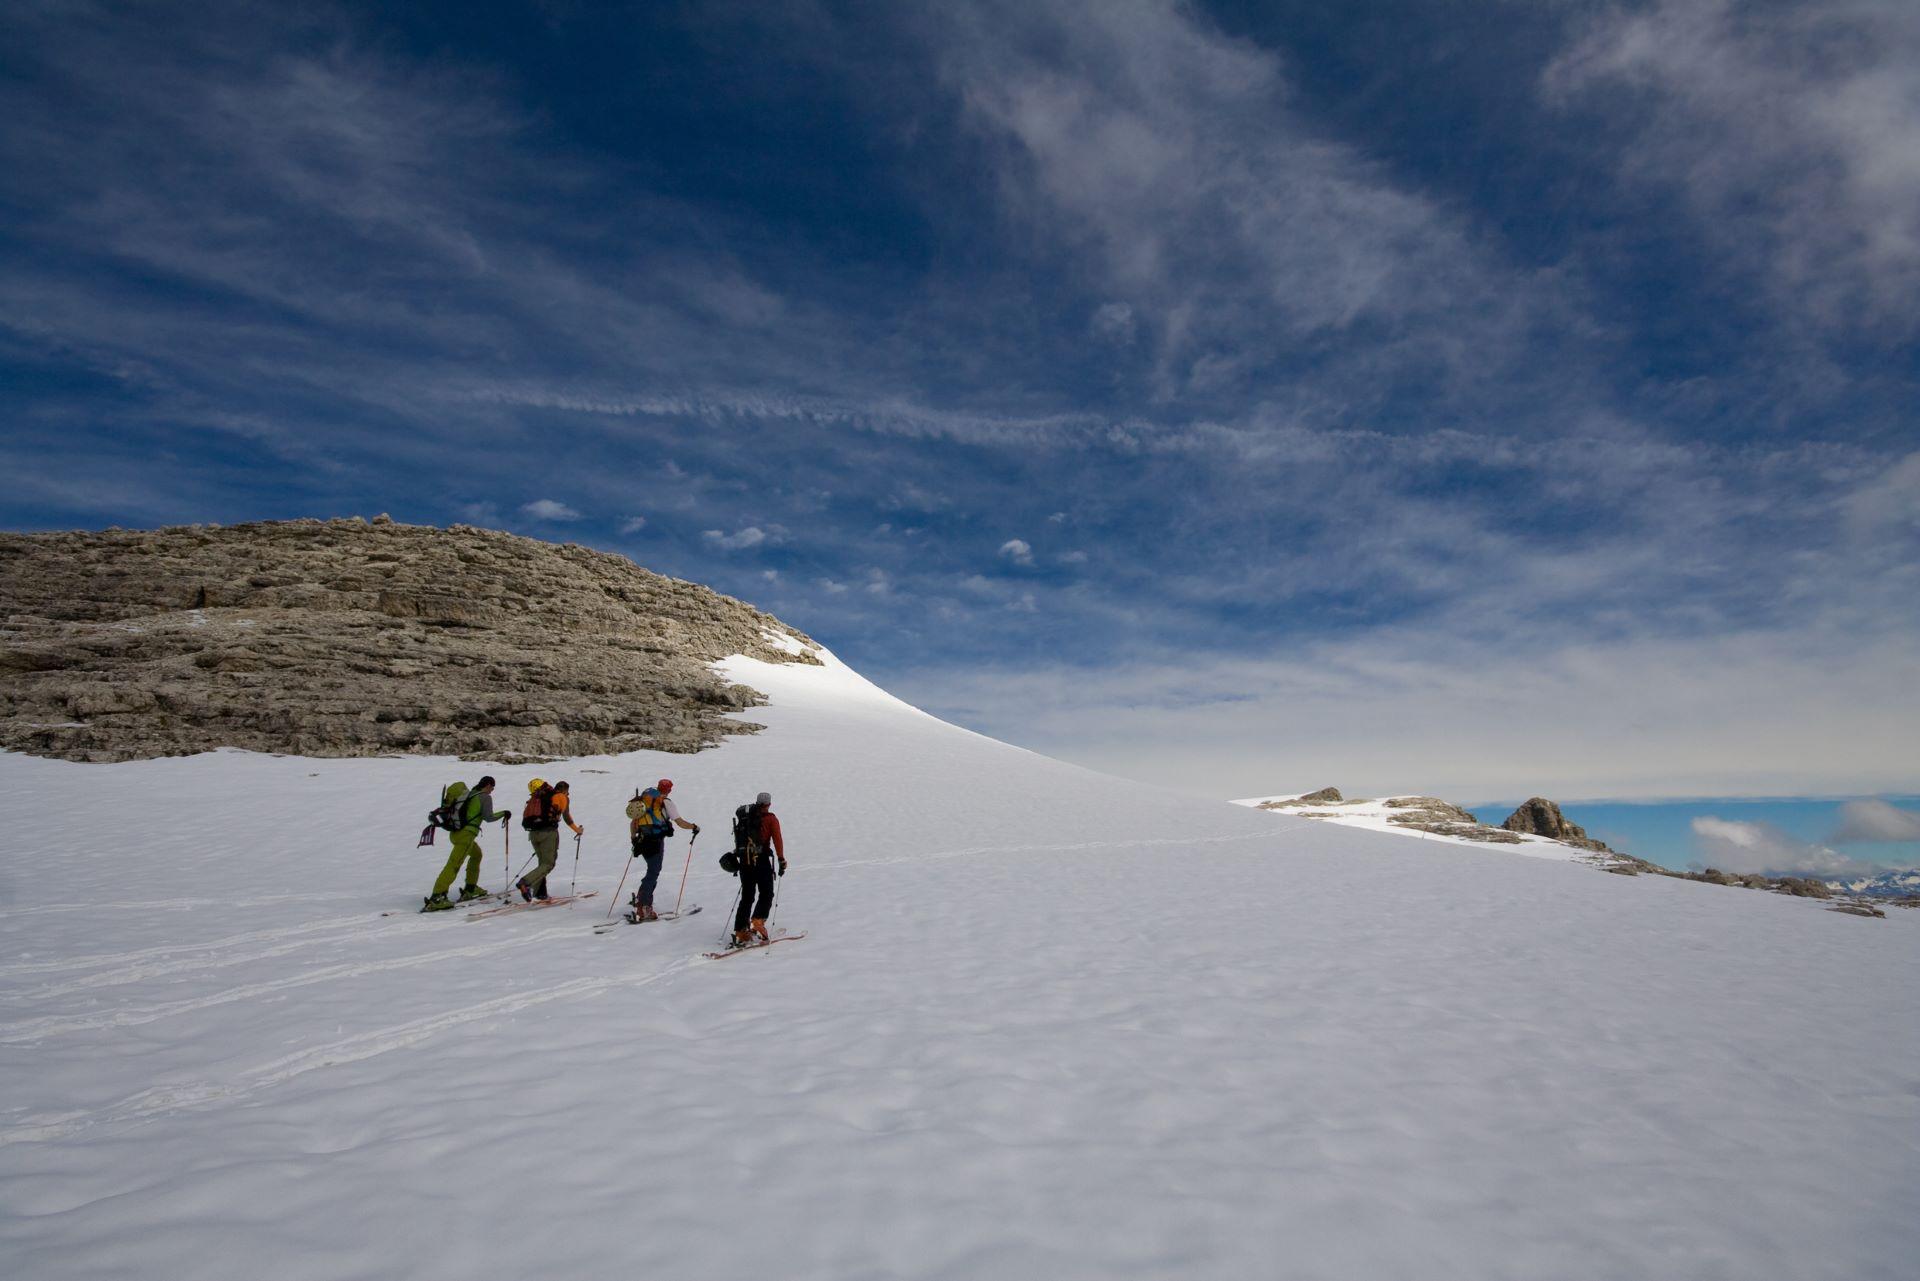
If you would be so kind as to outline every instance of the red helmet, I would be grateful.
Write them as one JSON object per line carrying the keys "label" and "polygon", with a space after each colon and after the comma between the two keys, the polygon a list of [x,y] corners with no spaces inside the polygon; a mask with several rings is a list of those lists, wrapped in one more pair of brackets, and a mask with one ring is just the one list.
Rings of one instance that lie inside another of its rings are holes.
{"label": "red helmet", "polygon": [[669,779],[661,778],[657,784],[657,790],[663,794],[670,793],[673,787],[673,782]]}

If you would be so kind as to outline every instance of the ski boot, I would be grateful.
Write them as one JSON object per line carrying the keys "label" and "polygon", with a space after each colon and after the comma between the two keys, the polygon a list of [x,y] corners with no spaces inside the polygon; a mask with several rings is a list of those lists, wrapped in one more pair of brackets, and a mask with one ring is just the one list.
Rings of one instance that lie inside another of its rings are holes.
{"label": "ski boot", "polygon": [[424,900],[421,912],[430,912],[451,910],[454,906],[444,892],[427,896]]}
{"label": "ski boot", "polygon": [[735,930],[729,947],[737,949],[746,947],[751,943],[753,936],[749,930]]}
{"label": "ski boot", "polygon": [[756,918],[751,921],[750,928],[752,933],[759,942],[764,943],[769,941],[765,918]]}
{"label": "ski boot", "polygon": [[490,897],[489,893],[477,885],[463,887],[459,895],[459,902],[466,902]]}

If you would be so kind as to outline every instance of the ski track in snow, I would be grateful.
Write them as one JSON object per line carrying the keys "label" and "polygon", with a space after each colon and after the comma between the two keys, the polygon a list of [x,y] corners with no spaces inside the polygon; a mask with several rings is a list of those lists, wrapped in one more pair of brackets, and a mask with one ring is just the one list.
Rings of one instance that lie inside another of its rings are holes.
{"label": "ski track in snow", "polygon": [[[1920,1178],[1920,912],[1865,922],[1792,900],[1165,798],[940,724],[845,671],[730,662],[723,670],[774,699],[746,714],[769,729],[690,758],[646,754],[540,766],[572,781],[586,836],[579,886],[612,897],[627,860],[621,809],[635,782],[674,776],[683,813],[718,833],[738,800],[772,789],[793,859],[772,918],[809,939],[720,963],[702,957],[727,931],[735,883],[713,866],[725,838],[695,846],[685,893],[705,914],[596,936],[598,904],[479,920],[413,914],[446,851],[412,849],[422,816],[444,782],[491,768],[510,807],[530,770],[426,760],[309,761],[231,753],[99,767],[0,756],[11,790],[41,798],[14,835],[49,858],[0,873],[0,1274],[42,1281],[323,1281],[597,1275],[637,1257],[650,1275],[966,1281],[985,1276],[1486,1281],[1792,1278],[1796,1281],[1905,1281],[1920,1245],[1910,1200]],[[287,824],[287,813],[353,814],[355,824]],[[498,833],[487,834],[486,883],[504,877]],[[151,814],[218,815],[219,823],[168,828]],[[659,890],[678,894],[682,845]]]}
{"label": "ski track in snow", "polygon": [[208,995],[148,1006],[130,1007],[81,1016],[50,1016],[0,1024],[0,1044],[36,1043],[51,1037],[85,1031],[134,1026],[216,1006],[254,999],[321,983],[456,960],[480,957],[541,942],[539,936],[523,936],[489,944],[445,949],[372,962],[348,963],[310,969],[291,977],[244,985]]}
{"label": "ski track in snow", "polygon": [[[180,943],[117,953],[84,954],[65,959],[53,959],[0,965],[0,978],[55,972],[68,973],[83,969],[101,969],[115,971],[41,993],[26,993],[31,997],[61,994],[97,984],[109,985],[186,970],[217,967],[286,954],[292,950],[338,942],[343,938],[367,933],[367,918],[363,915],[350,918],[318,921],[282,928],[245,932],[205,942]],[[275,943],[269,950],[251,953],[234,952],[229,949],[257,943]],[[185,954],[203,956],[203,960],[162,961]]]}
{"label": "ski track in snow", "polygon": [[[501,1017],[537,1004],[600,994],[616,986],[639,987],[656,982],[689,965],[707,962],[694,956],[649,975],[580,980],[501,998],[360,1034],[283,1057],[245,1071],[229,1082],[179,1084],[146,1090],[101,1109],[25,1122],[0,1131],[0,1147],[23,1142],[42,1142],[64,1138],[101,1124],[146,1122],[170,1113],[245,1099],[261,1091],[290,1082],[312,1071],[358,1062],[382,1054],[419,1045],[443,1031],[477,1021]],[[442,959],[455,953],[439,953],[428,959]],[[491,949],[463,949],[470,953]]]}
{"label": "ski track in snow", "polygon": [[[184,944],[74,958],[71,966],[112,969],[64,984],[6,994],[8,1000],[49,1000],[103,987],[123,986],[182,972],[192,973],[275,958],[321,943],[338,943],[384,932],[379,926],[369,931],[365,915],[272,930],[247,932],[199,944]],[[33,1044],[56,1036],[143,1024],[221,1005],[280,995],[290,989],[395,970],[483,956],[551,940],[539,933],[483,945],[451,948],[382,961],[341,964],[308,969],[297,976],[245,985],[198,997],[74,1016],[48,1016],[0,1024],[0,1044]],[[1272,845],[1276,834],[1257,832],[1227,836],[971,846],[872,859],[842,860],[808,866],[809,874],[853,868],[894,866],[936,860],[999,855],[1083,853],[1228,844],[1251,841]],[[146,1119],[173,1108],[153,1106],[153,1099],[182,1099],[191,1104],[237,1097],[244,1091],[229,1087],[176,1086],[143,1092],[99,1112],[50,1122],[33,1122],[0,1131],[0,1144],[60,1137],[105,1121]],[[371,1039],[388,1049],[414,1045],[431,1033],[469,1020],[441,1017],[417,1021],[422,1031],[401,1036],[374,1034]],[[302,938],[262,950],[221,954],[221,949],[283,936],[325,934],[323,939]],[[51,960],[8,967],[0,975],[43,972],[63,966]],[[301,1058],[318,1057],[314,1066],[355,1061],[366,1054],[337,1055],[312,1050]],[[214,954],[199,960],[142,965],[142,961],[189,952]],[[548,996],[602,991],[610,984],[586,984],[547,992]],[[292,1077],[267,1073],[244,1093]],[[681,967],[676,966],[637,981],[651,983]],[[523,1009],[524,1002],[510,1001],[501,1010]],[[352,937],[343,939],[341,931],[360,926]],[[690,961],[704,964],[709,959],[697,952]],[[482,1005],[478,1017],[498,1011]],[[436,928],[441,921],[419,923]]]}

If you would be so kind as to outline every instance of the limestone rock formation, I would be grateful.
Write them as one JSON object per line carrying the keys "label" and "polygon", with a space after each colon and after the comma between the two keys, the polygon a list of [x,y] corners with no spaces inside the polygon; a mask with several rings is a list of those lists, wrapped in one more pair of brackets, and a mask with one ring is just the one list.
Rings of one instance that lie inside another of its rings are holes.
{"label": "limestone rock formation", "polygon": [[1384,803],[1388,808],[1397,811],[1387,819],[1391,823],[1437,834],[1490,843],[1520,844],[1519,837],[1481,823],[1472,813],[1438,798],[1422,796],[1389,798]]}
{"label": "limestone rock formation", "polygon": [[766,614],[702,586],[653,574],[616,555],[457,525],[446,530],[355,519],[0,536],[0,748],[80,761],[128,760],[230,747],[318,756],[450,754],[503,762],[635,750],[695,751],[753,727],[724,715],[765,701],[757,692],[721,679],[707,664],[735,653],[778,662],[815,663],[808,638]]}
{"label": "limestone rock formation", "polygon": [[1567,819],[1554,801],[1535,796],[1520,805],[1500,826],[1507,831],[1536,835],[1599,853],[1615,853],[1605,843],[1589,837],[1583,828]]}

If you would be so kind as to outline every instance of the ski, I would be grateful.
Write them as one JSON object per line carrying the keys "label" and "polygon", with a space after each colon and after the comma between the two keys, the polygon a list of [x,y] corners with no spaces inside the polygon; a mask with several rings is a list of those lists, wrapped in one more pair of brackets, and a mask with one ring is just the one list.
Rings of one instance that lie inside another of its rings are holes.
{"label": "ski", "polygon": [[485,910],[467,914],[467,919],[475,920],[502,914],[560,906],[597,896],[596,890],[573,896],[557,896],[542,900],[537,899],[529,902],[508,903]]}
{"label": "ski", "polygon": [[[631,909],[615,919],[596,923],[593,928],[596,934],[608,933],[623,925],[645,923],[636,921]],[[701,905],[694,904],[679,912],[658,913],[657,920],[663,922],[675,920],[698,913],[702,910]]]}
{"label": "ski", "polygon": [[[440,910],[447,912],[461,912],[476,906],[493,905],[497,906],[505,902],[506,896],[502,894],[490,893],[484,896],[466,900],[455,900],[449,908]],[[423,908],[385,910],[380,913],[381,917],[407,915],[426,914]]]}
{"label": "ski", "polygon": [[710,960],[716,960],[746,952],[763,949],[778,943],[803,939],[807,936],[804,931],[797,933],[780,933],[765,941],[751,943],[717,952],[707,952],[703,955]]}

